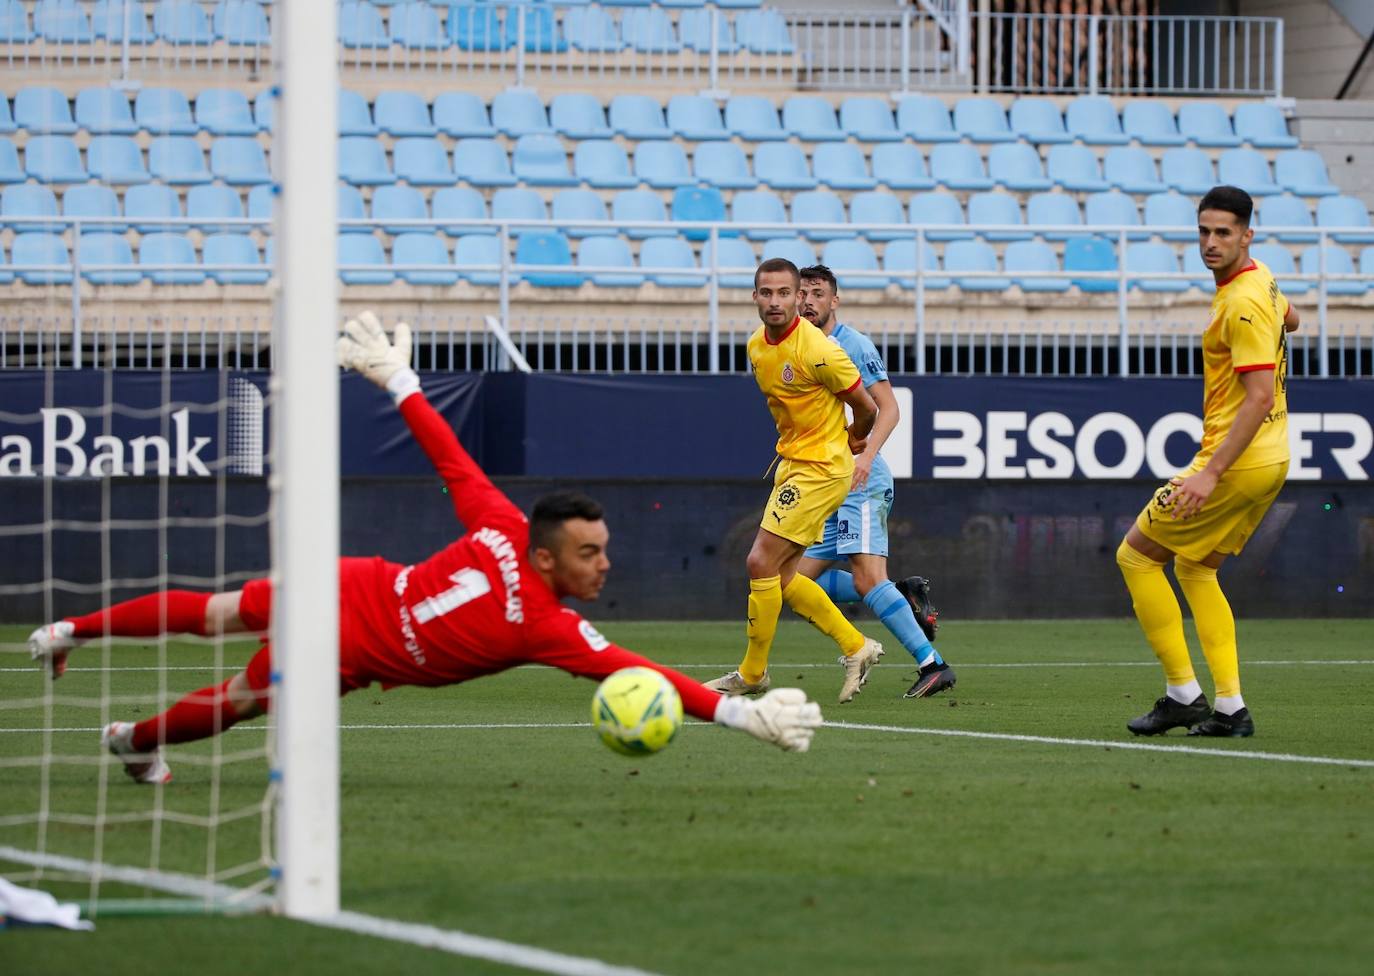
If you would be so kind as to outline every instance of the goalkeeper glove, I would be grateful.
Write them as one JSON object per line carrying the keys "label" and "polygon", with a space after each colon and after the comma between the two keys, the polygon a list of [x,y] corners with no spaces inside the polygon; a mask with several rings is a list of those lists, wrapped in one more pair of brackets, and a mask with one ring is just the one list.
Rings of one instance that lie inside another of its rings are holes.
{"label": "goalkeeper glove", "polygon": [[755,701],[740,696],[723,698],[717,708],[714,718],[717,723],[744,731],[763,741],[776,745],[785,751],[804,752],[808,750],[815,730],[823,723],[818,703],[808,701],[804,692],[794,688],[781,688],[769,692]]}
{"label": "goalkeeper glove", "polygon": [[390,341],[373,311],[364,311],[355,319],[348,320],[344,326],[346,335],[339,338],[337,344],[338,361],[342,367],[353,369],[389,393],[397,404],[413,393],[420,392],[420,382],[417,374],[410,368],[411,348],[411,331],[407,324],[398,322]]}

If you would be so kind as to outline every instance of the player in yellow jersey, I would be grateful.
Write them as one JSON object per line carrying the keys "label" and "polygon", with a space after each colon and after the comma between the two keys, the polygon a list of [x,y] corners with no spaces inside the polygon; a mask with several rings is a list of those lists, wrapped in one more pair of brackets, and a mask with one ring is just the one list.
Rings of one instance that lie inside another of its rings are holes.
{"label": "player in yellow jersey", "polygon": [[[769,689],[768,657],[783,602],[834,640],[840,648],[844,679],[838,701],[851,701],[884,651],[878,642],[865,638],[842,614],[819,585],[796,571],[806,548],[822,539],[824,524],[851,491],[855,468],[854,455],[863,451],[878,411],[849,356],[819,329],[798,314],[799,271],[790,261],[775,258],[763,262],[756,271],[754,297],[762,325],[748,341],[748,356],[779,433],[776,450],[780,459],[771,496],[747,560],[750,583],[747,624],[748,647],[739,669],[705,684],[722,695],[758,694]],[[853,410],[853,425],[846,428],[845,403]]]}
{"label": "player in yellow jersey", "polygon": [[[1190,465],[1155,492],[1124,539],[1116,555],[1140,623],[1165,672],[1166,692],[1149,712],[1128,722],[1128,730],[1139,735],[1162,734],[1175,727],[1188,727],[1188,735],[1230,737],[1252,736],[1255,726],[1241,694],[1234,617],[1217,579],[1217,570],[1229,555],[1240,553],[1284,484],[1289,462],[1286,389],[1287,333],[1298,327],[1298,317],[1280,291],[1268,268],[1250,258],[1252,200],[1243,189],[1219,185],[1203,196],[1198,209],[1199,245],[1204,263],[1215,274],[1216,290],[1203,340],[1204,378],[1203,433],[1200,449]],[[1163,569],[1170,559],[1190,609],[1215,687],[1215,701],[1210,706],[1195,676],[1184,635],[1180,607]]]}

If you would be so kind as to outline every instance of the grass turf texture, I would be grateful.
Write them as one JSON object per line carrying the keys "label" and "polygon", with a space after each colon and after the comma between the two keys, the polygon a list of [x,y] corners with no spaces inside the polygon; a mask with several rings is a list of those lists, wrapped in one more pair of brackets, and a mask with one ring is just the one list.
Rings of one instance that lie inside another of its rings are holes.
{"label": "grass turf texture", "polygon": [[[343,700],[343,906],[363,913],[455,929],[665,973],[843,973],[930,969],[944,973],[1091,973],[1152,970],[1184,957],[1243,973],[1363,973],[1374,950],[1374,769],[846,729],[821,729],[809,754],[792,757],[720,728],[689,724],[662,755],[628,759],[606,751],[589,728],[413,729],[400,726],[496,723],[584,723],[593,685],[546,669],[522,669],[452,689],[357,692]],[[1123,722],[1151,707],[1162,680],[1133,621],[950,622],[938,644],[960,671],[955,691],[921,702],[901,698],[915,670],[896,646],[852,705],[835,705],[840,673],[827,642],[801,623],[784,623],[775,646],[774,684],[804,687],[833,721],[1133,742]],[[198,976],[265,970],[362,973],[506,972],[501,966],[271,918],[105,918],[93,935],[27,929],[0,933],[0,971],[30,974],[173,972],[192,960]],[[1169,745],[1373,759],[1374,665],[1245,665],[1256,660],[1372,660],[1369,621],[1241,621],[1242,672],[1259,733],[1248,741],[1167,739]],[[734,666],[742,638],[738,624],[643,623],[606,626],[609,637],[672,664]],[[163,792],[167,806],[205,812],[210,806],[209,770],[185,759],[211,750],[203,743],[169,750],[177,781]],[[53,810],[93,811],[96,766],[53,767]],[[38,709],[0,709],[0,757],[36,755],[42,736],[2,731],[41,725]],[[225,770],[220,809],[260,797],[266,764],[258,757]],[[168,868],[196,871],[204,862],[204,831],[169,827],[161,856]],[[0,817],[37,807],[34,770],[0,767]],[[107,860],[146,866],[148,826],[122,825],[105,833]],[[49,834],[49,850],[89,858],[95,841],[89,828],[57,826]],[[146,809],[156,791],[136,788],[111,768],[110,809]],[[115,694],[148,694],[158,686],[156,671],[108,674]],[[8,672],[1,702],[41,694],[38,674]],[[75,670],[56,689],[66,695],[96,695],[102,675]],[[225,749],[252,750],[263,742],[262,720],[227,735]],[[252,856],[256,834],[225,829],[220,854]],[[55,727],[95,727],[97,710],[57,707]],[[56,750],[94,755],[96,735],[55,733]],[[209,670],[167,672],[173,695],[206,685]],[[210,649],[174,644],[168,663],[209,666]],[[154,650],[121,646],[111,664],[153,665]],[[0,844],[31,848],[33,828],[0,828]],[[86,884],[42,883],[63,898],[86,898]],[[992,667],[996,663],[1088,662],[1088,667]],[[81,650],[73,667],[100,665],[100,650]],[[27,629],[8,628],[0,636],[14,650]],[[232,665],[252,650],[237,644],[226,655]],[[706,680],[719,672],[695,665],[688,673]]]}

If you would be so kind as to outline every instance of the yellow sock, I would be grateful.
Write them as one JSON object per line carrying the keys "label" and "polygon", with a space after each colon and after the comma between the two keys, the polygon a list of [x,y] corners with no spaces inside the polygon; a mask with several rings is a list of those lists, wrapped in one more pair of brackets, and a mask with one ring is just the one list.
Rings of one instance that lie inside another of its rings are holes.
{"label": "yellow sock", "polygon": [[1164,668],[1167,684],[1178,686],[1196,680],[1183,631],[1181,609],[1164,572],[1164,564],[1152,560],[1123,541],[1117,552],[1117,561],[1133,601],[1133,607],[1145,636]]}
{"label": "yellow sock", "polygon": [[744,660],[739,669],[741,676],[750,683],[757,683],[767,670],[770,650],[776,631],[782,605],[782,592],[779,575],[767,578],[750,580],[750,593],[748,601],[747,637],[748,644]]}
{"label": "yellow sock", "polygon": [[781,596],[794,611],[836,642],[845,655],[852,655],[862,648],[866,639],[845,617],[832,601],[821,586],[806,576],[797,573],[781,592]]}
{"label": "yellow sock", "polygon": [[1234,615],[1219,585],[1217,570],[1178,555],[1175,562],[1175,573],[1192,613],[1202,648],[1215,684],[1215,693],[1218,698],[1241,695]]}

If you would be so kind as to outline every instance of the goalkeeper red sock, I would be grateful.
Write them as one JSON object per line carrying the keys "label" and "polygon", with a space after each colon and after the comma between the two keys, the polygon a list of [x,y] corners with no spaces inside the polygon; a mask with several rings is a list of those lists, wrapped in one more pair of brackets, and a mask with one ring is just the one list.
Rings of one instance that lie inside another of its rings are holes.
{"label": "goalkeeper red sock", "polygon": [[133,747],[142,752],[150,751],[162,744],[174,744],[205,739],[222,732],[241,720],[228,695],[229,678],[221,684],[205,688],[185,696],[165,712],[136,724],[132,736]]}
{"label": "goalkeeper red sock", "polygon": [[73,636],[80,638],[97,638],[105,635],[138,637],[155,636],[165,633],[187,633],[206,636],[206,608],[212,594],[180,590],[170,590],[151,594],[105,608],[87,615],[67,618],[75,627]]}

